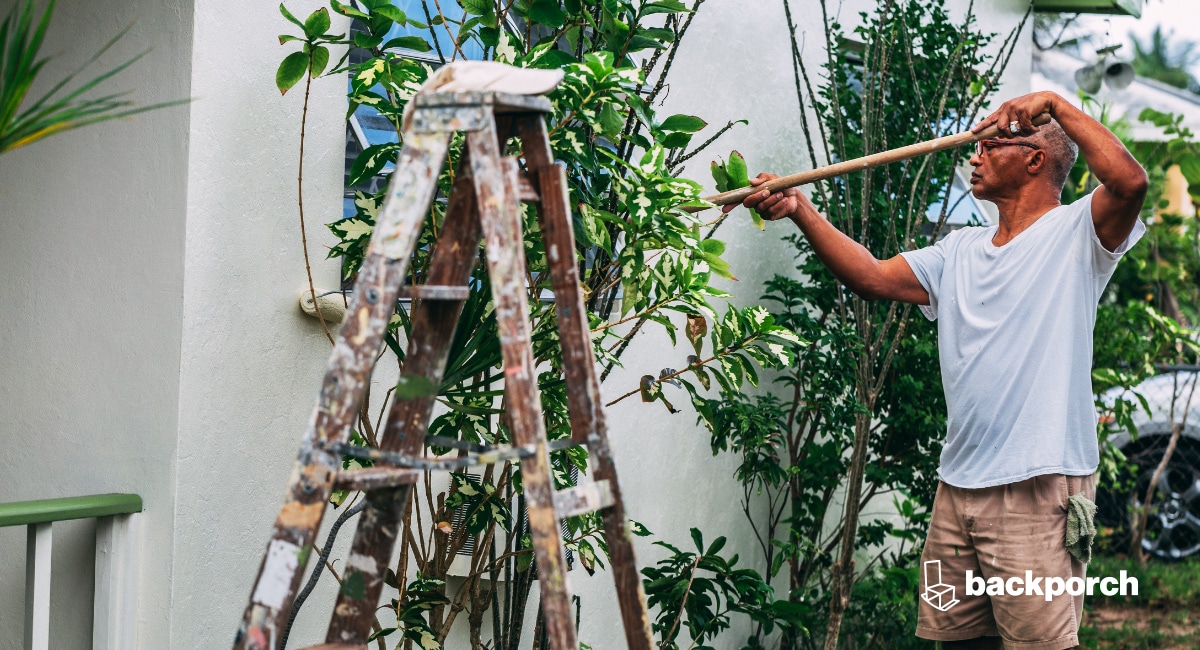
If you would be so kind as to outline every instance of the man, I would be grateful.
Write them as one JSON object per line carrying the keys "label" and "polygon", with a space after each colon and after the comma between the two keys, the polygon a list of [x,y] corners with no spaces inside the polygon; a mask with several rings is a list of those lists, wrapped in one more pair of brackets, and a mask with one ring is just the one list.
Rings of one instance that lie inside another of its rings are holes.
{"label": "man", "polygon": [[[942,641],[945,649],[1032,648],[1058,650],[1075,647],[1084,596],[1066,594],[1045,600],[1046,579],[1083,578],[1085,567],[1064,547],[1069,499],[1078,493],[1094,499],[1098,452],[1090,378],[1092,338],[1097,303],[1120,257],[1140,238],[1145,228],[1139,219],[1148,184],[1144,170],[1110,131],[1054,93],[1042,92],[1009,100],[973,130],[997,125],[1003,137],[981,142],[970,160],[972,193],[997,205],[999,225],[958,229],[931,246],[882,261],[827,222],[798,189],[756,193],[743,202],[770,220],[790,218],[809,240],[816,255],[843,284],[864,298],[897,300],[920,305],[925,316],[938,321],[940,361],[948,407],[948,430],[939,468],[939,483],[923,557],[922,593],[936,585],[952,585],[957,601],[920,598],[917,636]],[[1101,184],[1094,192],[1070,205],[1059,205],[1060,192],[1079,151]],[[981,595],[967,595],[966,572],[984,580],[998,577],[1011,587]],[[1055,120],[1039,128],[1030,120],[1047,110]],[[1029,579],[1036,588],[1012,596],[1012,590]],[[761,173],[751,184],[758,185],[777,176]]]}

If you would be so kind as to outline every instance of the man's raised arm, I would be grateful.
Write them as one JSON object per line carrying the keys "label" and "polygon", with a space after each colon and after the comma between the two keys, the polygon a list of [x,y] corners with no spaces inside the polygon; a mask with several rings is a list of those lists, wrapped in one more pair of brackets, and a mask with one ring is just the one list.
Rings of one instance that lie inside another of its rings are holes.
{"label": "man's raised arm", "polygon": [[[742,205],[755,209],[767,220],[790,219],[798,226],[810,243],[816,255],[835,277],[858,295],[868,300],[887,299],[923,305],[930,305],[929,296],[906,261],[899,255],[883,261],[878,260],[864,247],[837,229],[823,217],[798,189],[791,188],[772,193],[766,190],[747,197]],[[760,174],[750,182],[756,186],[779,176],[771,174]],[[726,213],[737,205],[726,206]]]}
{"label": "man's raised arm", "polygon": [[1032,117],[1048,110],[1069,138],[1077,144],[1090,169],[1101,183],[1092,200],[1092,216],[1096,233],[1102,245],[1109,251],[1113,251],[1124,242],[1131,232],[1143,206],[1148,186],[1148,179],[1145,171],[1123,144],[1109,129],[1053,92],[1038,92],[1005,102],[990,116],[971,130],[977,132],[993,124],[1000,127],[1002,135],[1012,137],[1007,131],[1007,125],[1014,121],[1020,124],[1019,136],[1024,136],[1039,130],[1031,122]]}

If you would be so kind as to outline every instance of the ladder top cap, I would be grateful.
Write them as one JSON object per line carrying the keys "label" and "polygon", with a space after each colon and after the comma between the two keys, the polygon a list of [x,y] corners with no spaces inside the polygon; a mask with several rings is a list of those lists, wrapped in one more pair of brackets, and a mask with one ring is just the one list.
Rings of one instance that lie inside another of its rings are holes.
{"label": "ladder top cap", "polygon": [[529,96],[540,96],[554,90],[563,79],[564,71],[557,69],[522,68],[493,61],[456,61],[441,67],[430,76],[418,91],[418,96],[445,93],[494,93],[502,95]]}
{"label": "ladder top cap", "polygon": [[495,113],[549,113],[552,109],[551,103],[547,98],[540,96],[522,95],[489,91],[463,92],[418,94],[413,98],[417,108],[434,108],[454,106],[492,106]]}
{"label": "ladder top cap", "polygon": [[555,89],[565,76],[562,70],[520,68],[493,61],[458,61],[442,66],[427,79],[404,110],[403,125],[406,131],[412,126],[414,110],[418,108],[436,108],[490,106],[493,113],[545,113],[551,111],[551,104],[543,95]]}

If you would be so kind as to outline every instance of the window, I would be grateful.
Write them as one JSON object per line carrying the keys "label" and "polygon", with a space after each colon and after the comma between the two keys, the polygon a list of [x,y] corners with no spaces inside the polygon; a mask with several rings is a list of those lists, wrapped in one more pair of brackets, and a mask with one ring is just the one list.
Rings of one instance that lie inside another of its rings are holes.
{"label": "window", "polygon": [[[349,186],[350,170],[355,158],[368,146],[399,141],[393,125],[373,108],[362,105],[349,117],[346,134],[345,167],[343,205],[343,219],[354,216],[354,191],[361,191],[368,194],[375,194],[384,189],[393,166],[389,164],[375,177],[354,187]],[[425,11],[428,6],[432,16],[437,17],[437,7],[432,3],[424,3],[420,0],[392,0],[394,4],[416,21],[426,23]],[[447,19],[449,29],[454,31],[456,23],[464,19],[464,11],[455,0],[444,0],[440,3],[442,15]],[[431,31],[408,25],[404,26],[393,25],[384,41],[401,36],[416,36],[429,41]],[[453,41],[448,30],[439,26],[434,28],[438,48],[449,59],[455,51]],[[436,51],[424,52],[404,51],[407,57],[425,62],[434,67],[439,67],[441,59]],[[483,58],[483,46],[473,41],[458,45],[465,58],[475,60]],[[370,55],[366,50],[355,48],[350,51],[349,63],[354,66],[368,59]],[[357,20],[351,24],[350,36],[363,31],[362,26]],[[384,94],[380,86],[379,93]]]}
{"label": "window", "polygon": [[[969,225],[983,225],[989,223],[988,214],[980,203],[970,192],[969,184],[965,181],[961,170],[956,170],[949,190],[947,200],[950,206],[948,212],[943,232],[947,232]],[[927,220],[922,229],[922,234],[929,237],[941,215],[943,207],[943,201],[938,201],[930,204],[926,212]]]}
{"label": "window", "polygon": [[[457,553],[457,557],[453,559],[448,574],[466,577],[471,574],[470,558],[474,555],[477,539],[476,535],[468,535],[462,547]],[[518,508],[517,499],[509,503],[517,524],[516,540],[530,532],[527,512]],[[460,530],[465,524],[464,520],[466,512],[465,507],[454,511],[451,523],[454,530]],[[492,543],[497,547],[497,555],[502,554],[506,536],[498,532]],[[565,548],[566,567],[568,571],[574,569],[574,552]],[[568,473],[573,484],[578,485],[580,475],[577,467],[570,465]],[[564,538],[570,534],[567,520],[561,520],[560,531]],[[465,473],[470,481],[477,484],[483,476],[476,472]],[[530,568],[536,580],[537,567],[535,562]],[[453,481],[449,481],[448,488],[453,485]]]}

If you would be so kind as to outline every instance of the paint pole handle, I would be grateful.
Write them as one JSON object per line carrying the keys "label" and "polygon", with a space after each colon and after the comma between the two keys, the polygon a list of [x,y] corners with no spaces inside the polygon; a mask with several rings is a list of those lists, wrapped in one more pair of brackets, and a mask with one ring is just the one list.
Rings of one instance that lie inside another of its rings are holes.
{"label": "paint pole handle", "polygon": [[[980,140],[1000,137],[1001,133],[994,124],[977,134],[967,131],[890,150],[775,179],[756,186],[749,186],[706,197],[704,200],[719,206],[742,203],[747,197],[766,189],[773,192],[872,168],[974,143]],[[1050,122],[1051,116],[1048,111],[1033,117],[1032,123],[1040,127]],[[704,208],[684,208],[690,212],[699,212]]]}

